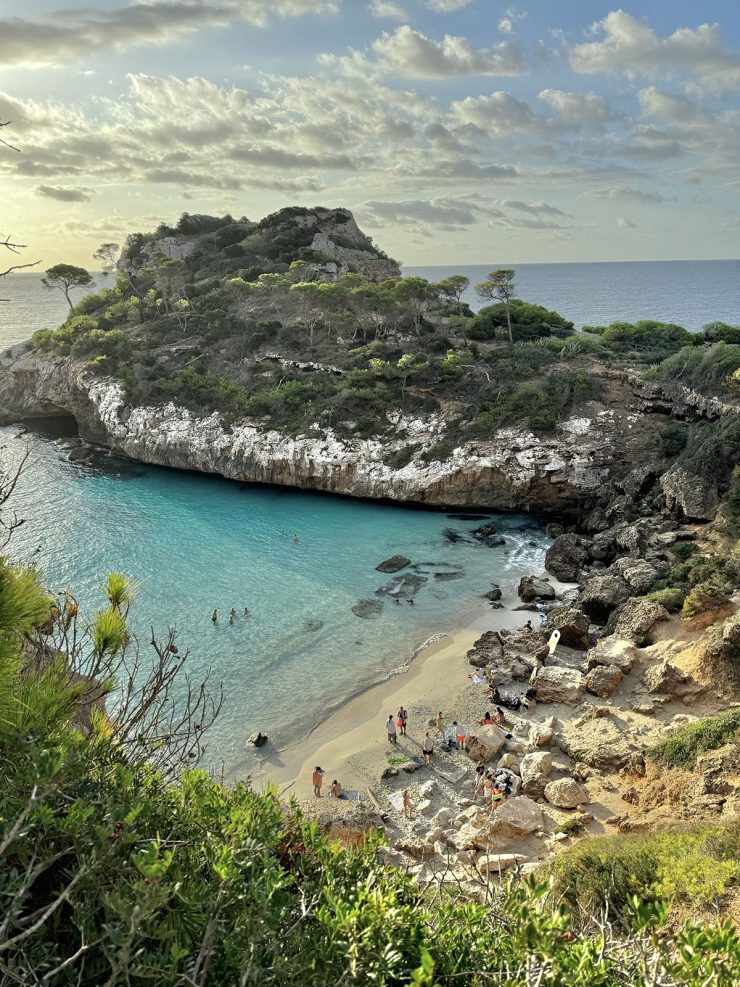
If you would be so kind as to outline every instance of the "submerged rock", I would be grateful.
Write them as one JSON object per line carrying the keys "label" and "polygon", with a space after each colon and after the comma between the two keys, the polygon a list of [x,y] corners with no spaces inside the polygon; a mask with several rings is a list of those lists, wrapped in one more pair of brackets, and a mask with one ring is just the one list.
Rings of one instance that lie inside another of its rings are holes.
{"label": "submerged rock", "polygon": [[390,558],[380,563],[376,568],[377,571],[385,573],[395,573],[411,564],[411,560],[403,555],[395,555]]}
{"label": "submerged rock", "polygon": [[361,600],[351,607],[352,611],[356,616],[366,619],[376,619],[382,613],[383,607],[383,603],[376,600]]}

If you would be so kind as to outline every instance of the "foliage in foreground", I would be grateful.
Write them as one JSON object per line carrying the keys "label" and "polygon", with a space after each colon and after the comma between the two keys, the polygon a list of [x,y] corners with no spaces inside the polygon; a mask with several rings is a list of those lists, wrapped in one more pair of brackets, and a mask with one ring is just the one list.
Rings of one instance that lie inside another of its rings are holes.
{"label": "foliage in foreground", "polygon": [[[691,769],[695,764],[698,756],[704,752],[722,747],[736,736],[740,737],[740,709],[732,709],[725,712],[683,725],[672,732],[670,736],[653,746],[648,753],[650,758],[657,763],[670,768],[678,768]],[[740,760],[740,746],[738,746],[738,755]]]}
{"label": "foliage in foreground", "polygon": [[[0,587],[0,968],[6,984],[204,987],[228,985],[415,985],[480,984],[603,987],[652,984],[729,987],[740,958],[740,940],[730,926],[688,927],[676,936],[659,930],[667,911],[662,905],[619,901],[626,928],[619,936],[596,925],[574,928],[567,906],[553,906],[546,884],[501,889],[480,906],[449,890],[425,896],[404,873],[379,865],[373,840],[352,849],[333,844],[271,790],[261,795],[242,783],[228,789],[197,769],[166,777],[151,767],[142,749],[126,741],[127,727],[100,714],[78,717],[90,680],[72,679],[42,644],[54,619],[71,628],[73,606],[55,604],[26,571],[4,565]],[[109,609],[98,612],[90,629],[91,648],[119,653],[127,644],[125,617],[131,598],[130,584],[117,574],[106,585]],[[30,641],[40,644],[48,662],[42,666],[27,663]]]}

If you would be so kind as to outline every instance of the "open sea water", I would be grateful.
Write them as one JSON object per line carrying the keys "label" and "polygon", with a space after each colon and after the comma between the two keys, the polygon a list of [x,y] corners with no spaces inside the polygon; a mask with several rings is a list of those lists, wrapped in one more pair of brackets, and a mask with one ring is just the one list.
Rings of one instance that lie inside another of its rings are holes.
{"label": "open sea water", "polygon": [[[70,586],[90,615],[102,602],[100,587],[107,572],[119,569],[141,584],[133,624],[145,647],[152,625],[160,635],[175,625],[181,651],[188,649],[191,674],[196,677],[210,671],[213,684],[224,683],[225,707],[209,738],[208,763],[229,771],[246,759],[245,739],[257,728],[268,733],[278,746],[297,740],[347,697],[399,668],[430,636],[459,626],[495,581],[512,597],[520,574],[541,570],[548,540],[535,520],[522,516],[493,517],[507,540],[504,546],[489,549],[469,539],[453,543],[443,534],[448,527],[466,536],[477,524],[436,513],[224,481],[213,477],[143,466],[103,455],[90,463],[70,463],[57,435],[41,429],[0,428],[5,458],[17,459],[30,441],[32,455],[13,502],[25,522],[10,544],[13,558],[37,564],[54,593]],[[523,265],[516,268],[520,296],[559,310],[578,325],[648,317],[677,322],[695,331],[712,319],[740,323],[739,262]],[[59,325],[67,310],[63,296],[43,291],[36,274],[18,274],[0,282],[0,333],[0,348],[27,339],[35,329]],[[376,564],[396,553],[407,555],[426,579],[409,605],[375,593],[393,578],[376,572]],[[405,269],[434,280],[458,271],[479,282],[492,265]],[[352,607],[361,599],[383,602],[381,615],[371,621],[354,615]],[[232,605],[239,613],[233,627],[226,620]],[[209,614],[216,606],[221,619],[213,626]]]}

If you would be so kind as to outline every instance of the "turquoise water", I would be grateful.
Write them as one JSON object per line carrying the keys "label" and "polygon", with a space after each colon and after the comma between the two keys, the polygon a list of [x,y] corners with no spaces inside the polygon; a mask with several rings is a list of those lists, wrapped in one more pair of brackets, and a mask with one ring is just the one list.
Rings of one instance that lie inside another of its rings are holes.
{"label": "turquoise water", "polygon": [[[508,543],[493,549],[471,541],[452,543],[442,534],[449,527],[465,536],[481,522],[453,520],[442,514],[236,483],[196,474],[146,467],[104,456],[94,464],[72,464],[50,437],[0,428],[7,455],[14,458],[31,438],[33,456],[18,488],[14,507],[27,520],[11,541],[12,555],[20,561],[36,561],[54,592],[70,585],[88,614],[101,602],[99,588],[107,572],[119,569],[142,584],[133,622],[143,642],[148,641],[150,624],[161,637],[169,624],[177,627],[179,650],[189,649],[190,674],[201,675],[211,668],[214,682],[224,682],[226,705],[209,738],[208,763],[229,770],[245,758],[245,738],[259,728],[280,746],[305,734],[342,700],[396,669],[431,635],[458,627],[495,580],[511,595],[521,574],[540,571],[548,539],[531,518],[511,516],[494,518]],[[374,571],[376,564],[399,552],[420,566],[427,580],[414,594],[414,605],[376,596],[376,591],[394,578]],[[356,616],[351,609],[361,599],[383,603],[381,615],[373,621]],[[232,605],[239,613],[232,627],[226,618]],[[456,579],[436,579],[435,572],[459,574]],[[209,616],[215,606],[221,618],[214,627]]]}

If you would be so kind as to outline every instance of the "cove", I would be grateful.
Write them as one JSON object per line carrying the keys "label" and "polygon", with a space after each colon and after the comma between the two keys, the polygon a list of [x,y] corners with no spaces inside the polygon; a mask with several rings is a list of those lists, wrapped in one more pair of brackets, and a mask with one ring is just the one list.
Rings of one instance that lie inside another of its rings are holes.
{"label": "cove", "polygon": [[[145,650],[152,625],[160,638],[169,626],[177,627],[179,651],[188,650],[190,676],[200,678],[210,667],[212,683],[224,683],[224,711],[208,735],[208,766],[227,771],[247,758],[246,737],[259,728],[278,746],[297,741],[347,698],[402,666],[430,636],[454,630],[486,603],[481,598],[494,581],[502,586],[505,601],[516,602],[516,584],[521,575],[541,571],[548,540],[538,522],[527,516],[488,514],[506,541],[496,548],[479,544],[469,535],[482,521],[431,512],[273,487],[248,486],[206,475],[146,466],[100,453],[88,462],[69,462],[68,453],[49,431],[22,432],[11,427],[0,429],[7,461],[17,460],[30,441],[32,453],[13,500],[14,510],[27,521],[14,535],[8,553],[20,562],[35,561],[53,593],[70,586],[89,615],[102,603],[100,587],[108,571],[121,570],[141,585],[132,622]],[[394,579],[414,575],[413,605],[377,590],[392,588]],[[408,556],[413,565],[395,576],[375,571],[377,564],[396,554]],[[370,601],[371,619],[352,611],[360,601]],[[232,605],[238,614],[232,627],[227,618]],[[220,612],[217,625],[209,618],[214,607]]]}

